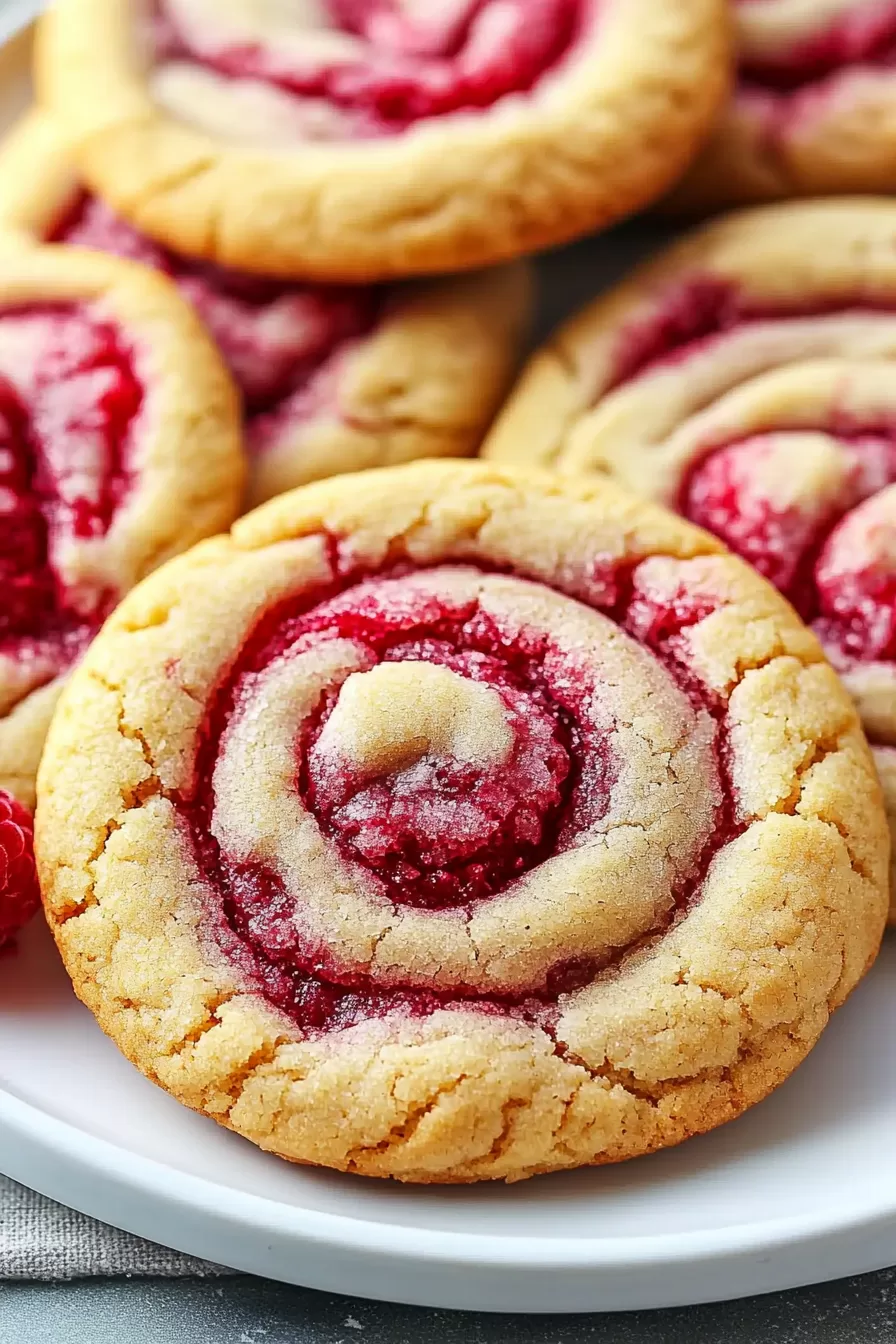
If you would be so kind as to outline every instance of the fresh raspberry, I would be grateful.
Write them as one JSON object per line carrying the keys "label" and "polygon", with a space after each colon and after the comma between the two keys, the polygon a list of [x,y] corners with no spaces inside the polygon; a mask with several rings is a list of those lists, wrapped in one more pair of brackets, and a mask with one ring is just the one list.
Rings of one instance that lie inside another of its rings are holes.
{"label": "fresh raspberry", "polygon": [[6,944],[32,918],[41,903],[33,846],[33,822],[29,813],[15,798],[0,789],[0,946]]}

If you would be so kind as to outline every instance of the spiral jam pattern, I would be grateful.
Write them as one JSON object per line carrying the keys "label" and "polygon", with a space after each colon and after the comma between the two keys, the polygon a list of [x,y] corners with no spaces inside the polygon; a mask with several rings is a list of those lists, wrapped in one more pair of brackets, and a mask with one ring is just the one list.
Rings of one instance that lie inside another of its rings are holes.
{"label": "spiral jam pattern", "polygon": [[222,362],[195,316],[170,285],[145,268],[81,249],[14,243],[10,233],[8,260],[0,269],[0,788],[28,809],[35,805],[36,774],[47,729],[67,674],[123,594],[165,558],[230,523],[243,488],[244,468],[236,395]]}
{"label": "spiral jam pattern", "polygon": [[[678,455],[681,480],[671,502],[681,514],[715,534],[768,578],[817,630],[834,660],[892,661],[893,584],[891,573],[896,501],[896,432],[891,397],[884,392],[888,366],[873,364],[870,369],[831,362],[802,369],[793,366],[778,381],[748,385],[730,417],[730,440],[701,404],[701,433]],[[716,364],[720,390],[731,397],[725,365],[736,363],[735,346],[778,340],[783,349],[771,359],[787,360],[787,344],[807,354],[838,349],[855,329],[886,352],[896,324],[887,310],[859,300],[813,313],[810,306],[764,310],[753,306],[732,287],[707,281],[687,284],[672,294],[645,326],[638,325],[622,335],[611,391],[677,365],[685,377],[689,364]],[[790,397],[777,411],[766,408],[781,387]],[[687,421],[669,427],[683,446]],[[818,383],[828,381],[829,390],[819,398]]]}
{"label": "spiral jam pattern", "polygon": [[859,69],[891,69],[896,57],[896,7],[891,0],[831,0],[815,8],[795,6],[791,0],[738,0],[738,19],[740,27],[740,79],[743,86],[791,96],[810,86],[817,86],[849,71]]}
{"label": "spiral jam pattern", "polygon": [[836,660],[893,661],[896,602],[893,569],[893,539],[896,526],[896,490],[880,488],[896,481],[896,440],[883,428],[869,427],[854,439],[831,434],[828,427],[814,440],[809,434],[797,445],[788,434],[760,436],[709,452],[690,472],[682,492],[679,509],[687,517],[714,532],[770,579],[815,627]]}
{"label": "spiral jam pattern", "polygon": [[133,430],[143,402],[143,389],[128,340],[116,326],[79,307],[35,307],[0,314],[0,664],[0,704],[4,712],[33,690],[56,677],[78,655],[118,595],[99,569],[91,573],[90,553],[102,543],[131,484]]}
{"label": "spiral jam pattern", "polygon": [[[651,565],[604,575],[606,613],[527,580],[465,567],[445,567],[393,577],[355,576],[335,553],[336,592],[288,600],[248,636],[201,731],[205,745],[187,811],[201,864],[211,866],[214,892],[236,941],[230,949],[307,1032],[402,1008],[420,1014],[457,999],[544,1016],[549,1002],[577,987],[641,938],[665,926],[696,894],[712,854],[736,832],[733,801],[725,779],[725,734],[715,697],[686,666],[684,630],[713,612],[712,595],[688,593],[673,573],[651,573]],[[591,895],[567,911],[537,890],[550,872],[550,881]],[[264,814],[245,808],[245,780],[265,780]],[[650,706],[638,728],[629,724],[626,703]],[[639,827],[651,844],[632,843]]]}
{"label": "spiral jam pattern", "polygon": [[286,20],[281,7],[271,2],[225,14],[206,0],[167,0],[157,6],[154,27],[156,93],[162,101],[193,102],[200,92],[217,99],[227,86],[252,114],[265,119],[271,132],[281,139],[344,139],[398,134],[416,121],[489,107],[509,95],[525,93],[567,57],[586,23],[593,21],[594,0],[452,0],[436,5],[407,4],[392,0],[321,0]]}
{"label": "spiral jam pattern", "polygon": [[249,274],[164,246],[81,185],[57,122],[41,108],[28,114],[5,140],[0,157],[0,227],[42,242],[60,243],[141,263],[173,281],[213,339],[241,394],[244,438],[249,457],[246,507],[312,480],[363,467],[427,457],[466,455],[474,451],[513,375],[529,309],[530,285],[526,266],[503,266],[457,279],[393,285],[326,285]]}

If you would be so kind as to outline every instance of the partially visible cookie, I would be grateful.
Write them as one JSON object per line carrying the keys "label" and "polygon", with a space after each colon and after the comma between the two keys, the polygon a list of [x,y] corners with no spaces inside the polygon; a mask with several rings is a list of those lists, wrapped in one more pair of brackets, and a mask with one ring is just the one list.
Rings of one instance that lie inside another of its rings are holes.
{"label": "partially visible cookie", "polygon": [[222,5],[211,0],[158,0],[148,8],[132,0],[60,0],[41,24],[37,66],[39,97],[60,120],[84,179],[128,221],[173,249],[252,272],[344,282],[377,280],[491,265],[603,226],[659,196],[684,168],[710,126],[729,84],[729,21],[724,0],[448,0],[426,6],[393,0],[349,0],[299,5],[263,0]]}
{"label": "partially visible cookie", "polygon": [[168,274],[196,309],[216,341],[242,392],[249,462],[248,503],[253,504],[308,481],[346,471],[428,457],[469,455],[476,451],[515,371],[530,311],[531,277],[523,263],[465,277],[378,289],[325,287],[261,279],[176,255],[138,233],[79,185],[61,137],[47,114],[31,112],[0,147],[0,224],[37,238],[85,246],[138,260]]}
{"label": "partially visible cookie", "polygon": [[287,1159],[420,1183],[504,1179],[633,1157],[683,1140],[741,1114],[791,1073],[875,957],[886,916],[889,842],[880,789],[854,707],[814,638],[776,591],[708,534],[612,485],[444,461],[337,478],[280,497],[156,573],[122,602],[75,673],[54,720],[38,786],[37,845],[46,911],[76,990],[129,1059],[181,1101]]}
{"label": "partially visible cookie", "polygon": [[896,0],[733,0],[740,68],[733,97],[710,141],[670,199],[671,209],[702,214],[722,207],[802,196],[857,193],[894,193],[896,181]]}
{"label": "partially visible cookie", "polygon": [[237,513],[245,479],[237,401],[230,379],[196,316],[167,281],[136,265],[76,249],[24,246],[0,261],[0,787],[32,807],[35,776],[44,738],[63,680],[119,597],[156,565],[230,523]]}
{"label": "partially visible cookie", "polygon": [[731,217],[694,234],[572,319],[531,362],[484,450],[497,461],[537,461],[568,473],[606,472],[714,532],[776,584],[813,628],[856,699],[880,766],[891,817],[896,817],[896,410],[896,201],[844,201],[772,207]]}

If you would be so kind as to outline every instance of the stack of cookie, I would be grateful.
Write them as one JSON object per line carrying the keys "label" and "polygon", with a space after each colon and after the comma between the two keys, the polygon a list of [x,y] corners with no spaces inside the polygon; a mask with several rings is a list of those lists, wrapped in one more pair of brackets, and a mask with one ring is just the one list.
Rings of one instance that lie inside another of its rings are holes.
{"label": "stack of cookie", "polygon": [[[881,787],[858,711],[896,795],[896,483],[893,388],[896,203],[784,205],[711,226],[586,311],[536,355],[492,427],[524,340],[530,294],[524,254],[599,228],[666,195],[714,128],[716,139],[672,203],[753,194],[739,101],[726,113],[732,18],[722,0],[216,0],[61,0],[40,29],[36,76],[40,103],[0,151],[0,496],[9,518],[0,553],[0,942],[39,901],[29,846],[33,804],[43,907],[77,992],[130,1060],[186,1104],[292,1161],[424,1183],[506,1178],[638,1156],[738,1116],[790,1074],[875,958],[887,913],[889,834]],[[839,82],[846,44],[795,48],[812,25],[805,0],[741,2],[745,70],[783,116],[802,71]],[[882,52],[885,29],[842,20],[835,0],[825,29]],[[762,184],[765,197],[813,187],[794,172]]]}

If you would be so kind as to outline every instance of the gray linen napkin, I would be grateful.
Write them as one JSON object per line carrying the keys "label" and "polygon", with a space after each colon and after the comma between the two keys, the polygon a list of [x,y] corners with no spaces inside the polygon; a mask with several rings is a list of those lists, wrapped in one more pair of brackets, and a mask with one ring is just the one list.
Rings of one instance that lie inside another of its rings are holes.
{"label": "gray linen napkin", "polygon": [[0,1175],[0,1279],[60,1281],[92,1276],[142,1276],[165,1277],[192,1276],[213,1277],[231,1274],[230,1270],[188,1257],[107,1226],[45,1198]]}

